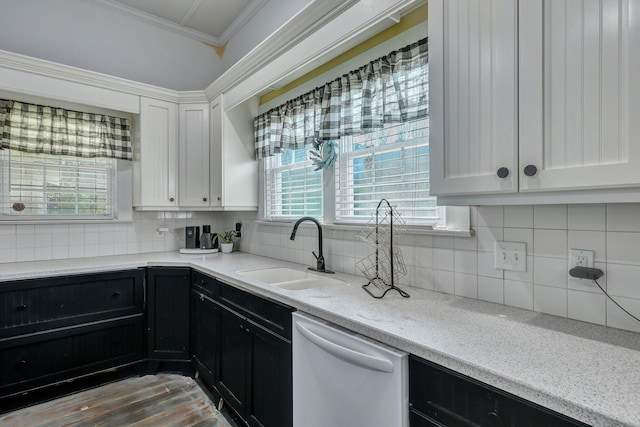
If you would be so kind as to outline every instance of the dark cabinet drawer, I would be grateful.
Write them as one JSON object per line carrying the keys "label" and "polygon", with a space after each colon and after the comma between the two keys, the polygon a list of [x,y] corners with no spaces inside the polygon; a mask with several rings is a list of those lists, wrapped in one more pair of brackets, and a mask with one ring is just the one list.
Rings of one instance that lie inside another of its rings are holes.
{"label": "dark cabinet drawer", "polygon": [[[582,423],[468,377],[412,355],[410,359],[410,401],[413,412],[420,413],[433,424],[417,421],[415,425],[437,425],[442,424],[450,427],[492,426],[545,427],[586,426]],[[419,419],[419,414],[414,414],[412,419]]]}
{"label": "dark cabinet drawer", "polygon": [[23,336],[17,338],[0,340],[0,395],[8,394],[17,387],[21,391],[67,378],[142,359],[144,355],[144,331],[143,314],[117,320],[100,322],[85,326]]}
{"label": "dark cabinet drawer", "polygon": [[207,295],[213,298],[217,298],[219,295],[219,282],[214,278],[198,271],[192,269],[191,282],[192,286],[196,286]]}
{"label": "dark cabinet drawer", "polygon": [[281,303],[263,298],[225,284],[220,282],[220,295],[218,299],[224,305],[264,327],[287,339],[291,339],[291,318],[292,308]]}
{"label": "dark cabinet drawer", "polygon": [[0,283],[0,338],[80,323],[140,313],[143,309],[144,293],[143,284],[144,270],[130,270],[130,271],[73,276]]}

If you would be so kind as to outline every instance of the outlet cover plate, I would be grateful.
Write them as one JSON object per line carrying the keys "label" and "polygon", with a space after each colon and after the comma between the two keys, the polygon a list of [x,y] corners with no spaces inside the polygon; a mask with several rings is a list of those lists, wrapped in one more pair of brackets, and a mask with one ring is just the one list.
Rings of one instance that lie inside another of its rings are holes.
{"label": "outlet cover plate", "polygon": [[569,256],[569,270],[574,267],[580,265],[585,267],[594,268],[594,251],[592,250],[574,249],[570,249]]}
{"label": "outlet cover plate", "polygon": [[518,271],[523,272],[527,272],[526,261],[526,242],[512,242],[496,241],[495,246],[495,269]]}

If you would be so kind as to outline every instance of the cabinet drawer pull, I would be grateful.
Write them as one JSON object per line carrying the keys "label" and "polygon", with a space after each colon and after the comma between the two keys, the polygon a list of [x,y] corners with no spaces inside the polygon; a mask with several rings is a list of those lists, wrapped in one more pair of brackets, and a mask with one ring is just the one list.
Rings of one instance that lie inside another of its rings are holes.
{"label": "cabinet drawer pull", "polygon": [[531,177],[537,174],[537,167],[534,165],[527,165],[524,169],[524,174],[529,177]]}
{"label": "cabinet drawer pull", "polygon": [[204,301],[205,299],[204,294],[201,293],[199,297],[200,301]]}
{"label": "cabinet drawer pull", "polygon": [[112,296],[114,298],[116,298],[120,296],[120,292],[118,291],[117,291],[113,293]]}
{"label": "cabinet drawer pull", "polygon": [[25,360],[21,360],[16,363],[17,368],[18,367],[23,367],[27,365],[27,361]]}
{"label": "cabinet drawer pull", "polygon": [[509,169],[505,167],[500,167],[497,171],[497,176],[502,179],[508,177],[509,173]]}
{"label": "cabinet drawer pull", "polygon": [[503,425],[502,419],[499,415],[495,409],[487,414],[487,420],[489,423],[489,425],[493,427],[493,426],[498,427]]}
{"label": "cabinet drawer pull", "polygon": [[17,311],[25,311],[27,309],[27,305],[25,304],[20,304],[22,305],[18,305],[16,308]]}

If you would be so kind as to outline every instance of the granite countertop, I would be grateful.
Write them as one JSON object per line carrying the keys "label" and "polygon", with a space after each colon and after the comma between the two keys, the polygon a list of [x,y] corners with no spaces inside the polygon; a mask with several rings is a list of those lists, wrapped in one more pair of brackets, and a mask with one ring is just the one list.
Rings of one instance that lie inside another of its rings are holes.
{"label": "granite countertop", "polygon": [[187,255],[171,252],[34,262],[0,264],[0,281],[69,274],[116,270],[146,266],[189,266],[244,289],[283,302],[303,311],[434,362],[594,426],[640,426],[640,334],[490,303],[414,288],[406,288],[412,298],[406,299],[392,291],[382,300],[373,299],[361,289],[363,278],[338,273],[333,277],[347,281],[350,285],[336,285],[293,291],[283,290],[240,275],[238,271],[279,266],[305,269],[305,266],[243,253],[200,255]]}

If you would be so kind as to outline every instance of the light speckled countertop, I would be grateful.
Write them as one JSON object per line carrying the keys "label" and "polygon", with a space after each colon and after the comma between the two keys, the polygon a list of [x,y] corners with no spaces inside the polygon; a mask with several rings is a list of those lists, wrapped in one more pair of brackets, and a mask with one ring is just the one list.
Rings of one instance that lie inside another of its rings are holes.
{"label": "light speckled countertop", "polygon": [[146,266],[190,266],[237,286],[282,302],[392,346],[417,355],[574,418],[596,426],[640,426],[640,334],[420,289],[404,288],[412,295],[408,300],[391,291],[383,300],[374,300],[361,289],[363,278],[337,273],[335,277],[350,282],[348,286],[337,285],[294,291],[282,290],[239,275],[237,271],[278,266],[306,269],[302,266],[243,253],[202,255],[185,255],[172,252],[6,264],[0,264],[0,281],[23,279],[48,276],[116,270]]}

